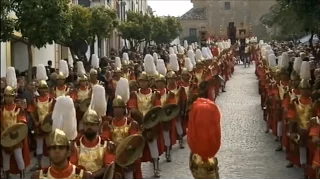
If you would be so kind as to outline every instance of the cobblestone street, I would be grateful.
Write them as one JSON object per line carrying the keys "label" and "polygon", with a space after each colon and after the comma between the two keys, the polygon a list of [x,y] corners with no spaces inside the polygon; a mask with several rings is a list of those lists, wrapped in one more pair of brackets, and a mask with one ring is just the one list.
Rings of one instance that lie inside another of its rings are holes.
{"label": "cobblestone street", "polygon": [[[260,100],[257,88],[257,81],[254,72],[254,66],[248,68],[238,65],[232,78],[227,84],[226,93],[221,93],[217,100],[217,103],[221,109],[223,115],[222,122],[223,131],[222,148],[218,154],[220,173],[220,177],[228,179],[245,178],[251,179],[255,178],[259,179],[264,178],[272,179],[276,178],[285,179],[292,179],[301,178],[302,170],[296,168],[286,169],[285,152],[275,152],[277,145],[272,136],[264,133],[264,123],[262,119],[262,112],[259,104]],[[161,173],[161,178],[166,179],[170,178],[175,179],[188,179],[192,178],[188,165],[189,152],[189,148],[179,149],[177,146],[172,149],[172,162],[168,164],[162,156],[160,161]],[[143,164],[143,178],[153,178],[152,167],[151,163]],[[33,159],[33,166],[36,160]],[[27,177],[31,177],[29,172]]]}

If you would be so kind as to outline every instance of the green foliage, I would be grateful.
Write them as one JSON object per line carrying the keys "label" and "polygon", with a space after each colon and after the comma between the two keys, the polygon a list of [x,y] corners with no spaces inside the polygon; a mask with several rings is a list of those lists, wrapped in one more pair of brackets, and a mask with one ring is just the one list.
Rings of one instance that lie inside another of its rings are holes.
{"label": "green foliage", "polygon": [[320,34],[320,1],[318,0],[277,0],[277,4],[271,8],[269,13],[261,17],[261,22],[265,25],[270,27],[275,26],[281,28],[280,34],[276,37],[283,39],[294,38],[299,37],[305,34],[305,32],[312,33],[316,33]]}
{"label": "green foliage", "polygon": [[133,46],[133,43],[140,43],[144,41],[145,41],[144,29],[143,20],[144,22],[144,17],[141,13],[130,11],[128,11],[127,14],[127,20],[124,22],[120,22],[122,23],[118,26],[118,30],[122,38],[129,40]]}
{"label": "green foliage", "polygon": [[92,18],[91,21],[91,30],[93,34],[93,36],[97,36],[99,38],[105,38],[109,37],[111,32],[115,29],[118,24],[117,16],[117,12],[116,11],[112,9],[106,8],[103,6],[97,6],[90,8]]}
{"label": "green foliage", "polygon": [[27,0],[29,1],[21,0],[14,0],[14,6],[12,10],[14,11],[17,17],[16,31],[22,32],[22,40],[38,48],[44,47],[47,43],[52,44],[55,40],[59,39],[64,35],[69,33],[70,28],[70,24],[68,16],[69,14],[69,0],[57,0],[53,1],[43,0]]}
{"label": "green foliage", "polygon": [[165,18],[155,17],[153,19],[153,24],[154,28],[153,31],[152,40],[156,42],[157,44],[166,43],[170,43],[176,38],[177,38],[182,30],[181,24],[179,23],[175,17],[170,17],[170,16]]}
{"label": "green foliage", "polygon": [[13,19],[9,17],[9,13],[13,6],[12,5],[12,1],[10,0],[1,0],[1,7],[0,11],[1,15],[1,32],[0,41],[3,42],[10,40],[15,28],[15,24],[17,22]]}

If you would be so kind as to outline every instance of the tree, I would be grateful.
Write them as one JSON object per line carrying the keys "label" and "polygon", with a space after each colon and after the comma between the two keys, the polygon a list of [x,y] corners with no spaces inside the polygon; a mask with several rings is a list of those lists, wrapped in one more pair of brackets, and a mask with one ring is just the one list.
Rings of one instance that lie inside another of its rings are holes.
{"label": "tree", "polygon": [[181,24],[179,23],[175,17],[168,17],[164,18],[158,17],[154,17],[153,20],[153,27],[154,25],[152,36],[152,40],[158,44],[164,43],[166,44],[170,43],[176,38],[177,38],[182,30]]}
{"label": "tree", "polygon": [[21,32],[22,37],[10,36],[15,40],[19,41],[27,45],[29,61],[28,68],[28,79],[31,80],[32,75],[31,71],[33,58],[32,53],[32,46],[39,48],[45,47],[47,44],[51,44],[58,39],[59,39],[64,35],[69,33],[70,25],[68,20],[69,6],[68,7],[69,0],[57,0],[53,1],[41,0],[12,0],[11,2],[13,6],[11,7],[17,18],[16,23],[15,30]]}
{"label": "tree", "polygon": [[182,30],[182,26],[181,25],[178,21],[176,17],[169,16],[165,18],[165,21],[167,25],[168,29],[169,37],[171,43],[175,38],[177,38]]}
{"label": "tree", "polygon": [[136,50],[136,49],[140,44],[140,43],[145,41],[145,39],[146,39],[144,34],[145,30],[144,29],[146,25],[144,22],[144,15],[140,13],[131,11],[129,11],[125,14],[127,14],[127,20],[121,23],[118,27],[119,34],[122,38],[127,40],[129,41],[131,50]]}
{"label": "tree", "polygon": [[3,42],[10,40],[15,28],[15,26],[16,20],[11,17],[10,16],[10,11],[12,8],[12,2],[9,0],[1,0],[1,20],[1,32],[0,41]]}

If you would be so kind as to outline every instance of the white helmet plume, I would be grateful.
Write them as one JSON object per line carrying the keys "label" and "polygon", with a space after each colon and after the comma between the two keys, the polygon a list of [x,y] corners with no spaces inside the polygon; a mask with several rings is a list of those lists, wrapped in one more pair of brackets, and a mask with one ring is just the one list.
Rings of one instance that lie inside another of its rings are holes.
{"label": "white helmet plume", "polygon": [[107,107],[107,103],[105,93],[105,88],[102,86],[98,84],[97,84],[93,86],[92,91],[92,96],[89,108],[97,112],[97,114],[101,117],[105,116],[106,114]]}
{"label": "white helmet plume", "polygon": [[65,77],[68,77],[69,75],[69,70],[67,61],[63,60],[60,60],[59,63],[59,72],[62,72]]}
{"label": "white helmet plume", "polygon": [[201,47],[203,48],[201,49],[202,55],[204,59],[208,59],[209,57],[209,56],[205,47]]}
{"label": "white helmet plume", "polygon": [[189,72],[193,70],[193,65],[190,59],[191,58],[185,58],[185,60],[184,65]]}
{"label": "white helmet plume", "polygon": [[271,67],[272,68],[277,66],[276,60],[276,56],[273,54],[269,54],[268,59],[269,67]]}
{"label": "white helmet plume", "polygon": [[157,62],[157,69],[158,73],[164,75],[164,77],[167,73],[167,70],[163,59],[158,59]]}
{"label": "white helmet plume", "polygon": [[77,127],[76,112],[74,106],[73,99],[68,96],[61,96],[56,99],[56,101],[52,114],[52,130],[59,129],[63,131],[67,136],[69,140],[74,140],[77,136]]}
{"label": "white helmet plume", "polygon": [[144,59],[144,71],[149,75],[156,75],[157,73],[154,61],[153,56],[149,55],[151,54],[146,54],[145,58]]}
{"label": "white helmet plume", "polygon": [[169,47],[169,55],[174,54],[174,50],[173,47]]}
{"label": "white helmet plume", "polygon": [[188,41],[186,40],[184,40],[184,48],[187,49],[189,45],[188,46]]}
{"label": "white helmet plume", "polygon": [[311,79],[310,64],[308,61],[303,61],[301,65],[300,74],[300,78],[305,80],[309,80]]}
{"label": "white helmet plume", "polygon": [[121,69],[122,67],[121,61],[119,57],[115,57],[115,67]]}
{"label": "white helmet plume", "polygon": [[115,91],[115,96],[121,96],[123,100],[127,103],[130,97],[129,84],[128,80],[126,78],[122,78],[122,76],[119,81],[118,80],[117,85]]}
{"label": "white helmet plume", "polygon": [[279,66],[287,68],[289,67],[289,56],[287,52],[283,52],[281,58],[281,65]]}
{"label": "white helmet plume", "polygon": [[153,53],[153,55],[154,63],[157,64],[158,56],[158,54],[157,53]]}
{"label": "white helmet plume", "polygon": [[188,59],[189,57],[193,65],[197,64],[196,63],[195,58],[195,54],[193,50],[189,50],[187,56],[188,54]]}
{"label": "white helmet plume", "polygon": [[122,55],[122,63],[130,61],[129,60],[129,58],[128,53],[124,52]]}
{"label": "white helmet plume", "polygon": [[169,66],[168,66],[170,70],[177,71],[179,71],[179,66],[178,62],[177,55],[173,54],[169,56]]}
{"label": "white helmet plume", "polygon": [[294,61],[293,68],[294,71],[298,73],[300,73],[302,61],[302,58],[300,57],[296,57]]}
{"label": "white helmet plume", "polygon": [[99,68],[100,61],[97,55],[96,54],[92,54],[91,59],[91,64],[92,68]]}
{"label": "white helmet plume", "polygon": [[195,55],[196,60],[203,60],[203,56],[201,50],[199,49],[197,49]]}
{"label": "white helmet plume", "polygon": [[81,77],[82,76],[86,74],[86,72],[82,61],[78,61],[76,65],[77,67],[77,75]]}
{"label": "white helmet plume", "polygon": [[184,47],[180,46],[179,47],[179,52],[180,54],[184,54]]}
{"label": "white helmet plume", "polygon": [[36,69],[36,79],[39,81],[44,80],[46,81],[48,79],[45,67],[43,64],[39,64]]}
{"label": "white helmet plume", "polygon": [[17,88],[17,81],[15,69],[14,67],[8,67],[6,74],[6,85],[11,87],[15,89]]}
{"label": "white helmet plume", "polygon": [[208,58],[211,59],[213,58],[213,56],[210,49],[207,47],[206,50],[207,50]]}

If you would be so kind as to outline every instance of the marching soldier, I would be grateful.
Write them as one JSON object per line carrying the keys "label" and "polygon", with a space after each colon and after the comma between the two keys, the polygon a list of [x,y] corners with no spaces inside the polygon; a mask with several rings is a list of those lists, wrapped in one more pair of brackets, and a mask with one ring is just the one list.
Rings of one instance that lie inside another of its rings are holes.
{"label": "marching soldier", "polygon": [[[132,117],[135,114],[142,114],[143,117],[145,117],[149,111],[154,107],[152,106],[157,106],[160,104],[158,99],[149,85],[149,77],[147,72],[142,72],[138,78],[138,83],[140,87],[137,92],[131,92],[130,97],[128,104]],[[143,121],[138,120],[143,128],[143,134],[145,137],[147,142],[142,158],[142,162],[153,162],[154,168],[154,177],[160,177],[159,161],[159,157],[163,151],[164,147],[163,142],[159,142],[158,138],[160,133],[159,122],[155,121],[150,126],[146,127]],[[156,69],[153,61],[153,57],[148,54],[145,58],[145,66],[148,73],[153,75],[156,74]]]}
{"label": "marching soldier", "polygon": [[45,139],[51,131],[51,126],[47,125],[50,124],[51,116],[50,116],[53,109],[55,100],[49,96],[49,88],[46,82],[47,78],[45,67],[42,65],[38,65],[37,68],[37,73],[36,77],[39,82],[38,86],[38,90],[39,96],[35,98],[33,104],[32,104],[28,106],[28,110],[33,118],[35,126],[35,132],[36,146],[37,164],[30,170],[33,171],[38,170],[42,168],[42,159],[44,152]]}
{"label": "marching soldier", "polygon": [[[10,173],[15,174],[20,174],[20,178],[23,179],[25,178],[25,169],[30,163],[30,156],[27,138],[28,130],[25,113],[25,105],[16,103],[15,102],[17,83],[16,75],[15,70],[12,66],[7,69],[6,83],[6,87],[4,90],[4,105],[1,109],[1,134],[2,162],[4,174],[6,179],[10,179]],[[17,135],[13,138],[11,134]]]}
{"label": "marching soldier", "polygon": [[205,69],[204,66],[203,61],[204,59],[200,50],[198,49],[197,48],[195,56],[196,60],[195,68],[194,73],[195,82],[196,82],[198,86],[203,80],[204,79],[203,74]]}
{"label": "marching soldier", "polygon": [[[101,136],[106,140],[111,140],[115,145],[117,149],[122,150],[123,147],[126,148],[130,147],[138,153],[132,153],[129,157],[124,154],[116,158],[114,177],[116,179],[142,179],[140,156],[135,154],[142,154],[144,143],[144,139],[139,139],[140,143],[131,144],[132,137],[139,134],[139,125],[135,120],[128,116],[127,105],[129,98],[129,85],[127,79],[121,78],[117,84],[116,92],[115,93],[116,97],[113,101],[114,117],[109,120],[103,123]],[[131,163],[128,164],[122,163],[118,159],[127,158],[127,161]],[[134,154],[134,156],[131,155]]]}
{"label": "marching soldier", "polygon": [[[70,159],[71,163],[78,166],[82,166],[83,168],[91,173],[93,178],[98,179],[103,178],[103,179],[107,178],[105,175],[106,170],[111,166],[112,166],[115,160],[115,153],[114,155],[115,149],[114,144],[110,141],[106,141],[102,139],[102,137],[98,135],[101,122],[101,119],[95,111],[89,108],[85,114],[83,118],[83,133],[80,137],[76,142],[76,147],[74,150]],[[93,103],[99,103],[99,99],[95,99]],[[112,174],[110,178],[113,178],[113,171]]]}
{"label": "marching soldier", "polygon": [[312,115],[312,105],[311,92],[311,87],[308,81],[309,81],[311,77],[310,70],[310,65],[308,61],[303,61],[301,65],[300,76],[301,80],[299,85],[300,93],[301,93],[300,97],[294,100],[294,106],[292,110],[294,111],[295,115],[294,119],[290,119],[290,130],[288,135],[290,136],[290,140],[296,143],[291,145],[293,146],[290,150],[290,154],[292,161],[292,163],[304,169],[304,177],[308,177],[307,170],[307,145],[308,137],[309,121]]}
{"label": "marching soldier", "polygon": [[310,120],[310,127],[309,136],[311,136],[311,141],[314,145],[313,152],[310,152],[312,159],[312,169],[315,170],[315,176],[317,177],[308,177],[310,178],[314,178],[319,179],[320,177],[320,119],[319,121],[320,113],[320,101],[318,100],[315,101],[313,109],[314,113],[315,116]]}
{"label": "marching soldier", "polygon": [[92,54],[91,61],[91,65],[92,67],[89,72],[90,76],[90,81],[91,87],[97,84],[102,85],[104,86],[104,82],[100,80],[99,81],[100,69],[100,61],[97,55],[96,54]]}
{"label": "marching soldier", "polygon": [[137,79],[136,78],[134,73],[130,68],[130,62],[129,58],[128,53],[123,53],[122,58],[122,72],[123,74],[121,75],[129,81]]}
{"label": "marching soldier", "polygon": [[66,79],[69,75],[69,70],[68,63],[64,60],[60,60],[59,63],[59,72],[56,79],[56,85],[53,89],[52,96],[54,98],[58,98],[59,96],[63,96],[69,94],[70,88],[66,83]]}
{"label": "marching soldier", "polygon": [[188,131],[187,136],[189,146],[191,151],[189,161],[189,167],[192,174],[195,179],[219,179],[218,164],[218,160],[215,156],[220,148],[221,144],[221,125],[220,127],[221,114],[216,104],[210,100],[203,98],[198,98],[193,104],[189,113]]}
{"label": "marching soldier", "polygon": [[92,89],[89,85],[88,79],[82,62],[78,60],[77,65],[77,70],[78,80],[79,82],[78,87],[75,87],[71,94],[71,96],[73,99],[75,104],[77,120],[79,121],[83,119],[82,118],[88,107],[90,103],[92,93]]}

